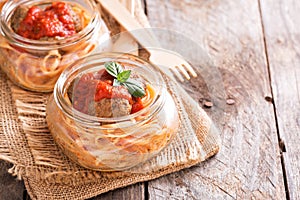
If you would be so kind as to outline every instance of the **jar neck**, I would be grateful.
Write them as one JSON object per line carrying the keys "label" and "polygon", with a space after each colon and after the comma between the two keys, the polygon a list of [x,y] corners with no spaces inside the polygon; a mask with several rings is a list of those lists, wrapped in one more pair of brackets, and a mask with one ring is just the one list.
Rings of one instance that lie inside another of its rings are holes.
{"label": "jar neck", "polygon": [[[36,4],[32,4],[30,0],[22,1],[18,1],[10,0],[12,1],[7,1],[4,5],[2,9],[0,20],[0,32],[3,37],[12,45],[29,50],[40,51],[46,51],[59,48],[68,47],[80,42],[83,40],[88,40],[92,35],[95,29],[99,28],[100,24],[100,14],[94,1],[88,1],[91,12],[90,11],[91,17],[90,21],[87,26],[83,28],[80,32],[68,37],[56,40],[50,41],[44,41],[28,39],[17,34],[14,31],[11,27],[10,22],[12,16],[15,11],[19,6],[28,5],[39,5],[39,3],[45,4],[45,1],[37,0],[32,2]],[[47,2],[51,3],[52,1]]]}

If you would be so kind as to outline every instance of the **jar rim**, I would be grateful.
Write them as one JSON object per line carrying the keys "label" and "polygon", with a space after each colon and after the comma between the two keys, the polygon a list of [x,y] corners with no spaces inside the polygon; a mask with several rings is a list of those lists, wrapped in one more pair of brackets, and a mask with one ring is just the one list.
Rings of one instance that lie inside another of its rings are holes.
{"label": "jar rim", "polygon": [[[142,115],[148,112],[147,116],[141,122],[147,119],[152,116],[156,113],[160,111],[165,102],[165,83],[159,71],[156,66],[140,57],[129,53],[113,52],[106,52],[102,53],[95,53],[84,57],[76,61],[65,69],[60,76],[54,88],[53,96],[58,108],[66,114],[72,119],[81,123],[85,123],[91,126],[99,126],[99,123],[116,123],[128,121],[134,118]],[[135,63],[137,67],[143,66],[146,70],[155,75],[155,80],[154,81],[157,88],[154,100],[148,106],[137,112],[129,115],[119,117],[107,118],[99,117],[86,114],[83,113],[70,106],[64,97],[66,96],[68,87],[78,74],[84,74],[84,72],[88,71],[82,68],[86,67],[90,67],[92,65],[96,65],[101,62],[106,62],[118,59],[118,58],[127,59],[129,60],[131,65]],[[120,125],[119,127],[125,128]]]}
{"label": "jar rim", "polygon": [[[26,38],[21,36],[14,32],[10,26],[9,20],[11,19],[13,13],[18,6],[23,5],[29,4],[32,0],[25,0],[23,1],[7,1],[3,6],[1,11],[0,22],[0,31],[2,35],[8,39],[10,43],[21,48],[25,48],[31,50],[38,50],[45,51],[60,48],[67,47],[75,44],[79,42],[90,35],[100,22],[100,13],[95,2],[93,1],[82,1],[90,3],[88,4],[90,10],[91,17],[90,21],[87,26],[77,33],[68,37],[57,40],[51,41],[43,41],[31,39]],[[33,5],[37,5],[40,3],[45,4],[53,2],[49,0],[45,1],[46,0],[36,0]],[[68,2],[72,3],[81,4],[76,1],[67,0],[63,0],[63,2]]]}

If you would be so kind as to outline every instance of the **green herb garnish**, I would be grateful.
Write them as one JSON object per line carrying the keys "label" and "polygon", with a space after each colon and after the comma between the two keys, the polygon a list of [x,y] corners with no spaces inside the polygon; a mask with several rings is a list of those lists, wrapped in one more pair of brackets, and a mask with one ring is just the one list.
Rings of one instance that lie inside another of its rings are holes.
{"label": "green herb garnish", "polygon": [[119,86],[121,85],[126,87],[131,95],[135,97],[142,97],[146,95],[146,93],[144,89],[139,82],[135,80],[130,78],[131,72],[131,70],[124,70],[122,66],[119,63],[115,62],[108,62],[104,64],[105,67],[107,72],[115,78],[113,84],[113,86]]}
{"label": "green herb garnish", "polygon": [[115,62],[108,62],[104,64],[107,72],[114,77],[117,78],[118,74],[122,72],[123,70],[122,66],[119,64]]}
{"label": "green herb garnish", "polygon": [[131,70],[125,70],[127,71],[123,71],[117,75],[117,80],[121,83],[125,83],[129,78],[131,74]]}

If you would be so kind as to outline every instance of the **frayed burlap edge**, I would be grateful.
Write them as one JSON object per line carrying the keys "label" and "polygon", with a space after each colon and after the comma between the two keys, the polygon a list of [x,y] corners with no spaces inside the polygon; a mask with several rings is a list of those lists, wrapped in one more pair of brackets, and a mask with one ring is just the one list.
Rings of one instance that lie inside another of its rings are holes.
{"label": "frayed burlap edge", "polygon": [[[113,173],[109,176],[110,173],[102,173],[90,171],[86,172],[86,176],[81,173],[78,173],[84,178],[90,178],[91,182],[86,182],[79,178],[76,182],[76,179],[72,179],[72,184],[56,184],[61,181],[54,182],[48,181],[42,181],[37,177],[40,172],[38,168],[14,165],[12,170],[19,174],[21,173],[28,191],[32,199],[83,199],[92,197],[111,190],[139,182],[155,179],[161,176],[187,168],[197,164],[216,154],[219,150],[219,143],[218,132],[214,132],[213,125],[207,115],[201,108],[195,109],[194,101],[184,98],[186,102],[182,100],[183,95],[186,97],[185,93],[181,93],[177,85],[167,80],[169,91],[172,95],[174,99],[177,99],[176,103],[180,108],[180,116],[182,123],[188,123],[185,121],[190,121],[190,125],[194,128],[196,126],[202,125],[198,131],[197,129],[197,138],[208,152],[204,151],[201,155],[201,150],[197,159],[192,159],[185,162],[170,163],[166,166],[150,173],[122,173],[124,172],[117,173]],[[8,84],[14,95],[16,95],[19,91],[19,95],[24,91],[10,83]],[[67,172],[63,171],[61,173],[57,172],[57,176],[51,178],[62,178],[62,181],[66,181]],[[192,117],[196,120],[190,120],[190,114],[201,117],[200,118]],[[37,106],[41,105],[36,100]],[[22,106],[27,107],[23,102]],[[190,112],[188,116],[186,110]],[[202,113],[200,115],[195,110]],[[70,174],[74,176],[74,172]],[[45,171],[42,170],[44,174],[45,176]],[[44,100],[41,97],[40,100]]]}

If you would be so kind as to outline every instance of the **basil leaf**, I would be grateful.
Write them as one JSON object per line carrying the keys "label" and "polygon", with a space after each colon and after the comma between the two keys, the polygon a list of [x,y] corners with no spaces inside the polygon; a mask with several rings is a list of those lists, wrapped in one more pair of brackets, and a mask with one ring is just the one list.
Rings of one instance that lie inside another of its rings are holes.
{"label": "basil leaf", "polygon": [[126,82],[121,84],[125,86],[126,88],[127,86],[128,91],[132,96],[137,97],[142,97],[146,95],[146,93],[144,89],[138,82],[131,79],[129,80],[131,81],[126,81]]}
{"label": "basil leaf", "polygon": [[114,77],[117,78],[117,77],[119,73],[123,72],[123,68],[122,67],[119,63],[115,62],[108,62],[104,64],[105,67],[107,72]]}
{"label": "basil leaf", "polygon": [[117,80],[122,83],[126,82],[129,78],[131,74],[131,70],[128,70],[124,71],[118,74],[117,76]]}
{"label": "basil leaf", "polygon": [[144,89],[141,84],[137,81],[129,78],[131,74],[131,70],[126,70],[124,71],[122,66],[119,63],[115,62],[108,62],[104,64],[105,67],[107,72],[115,78],[113,84],[113,86],[119,86],[121,85],[125,86],[130,94],[135,97],[142,97],[146,95],[146,93]]}

